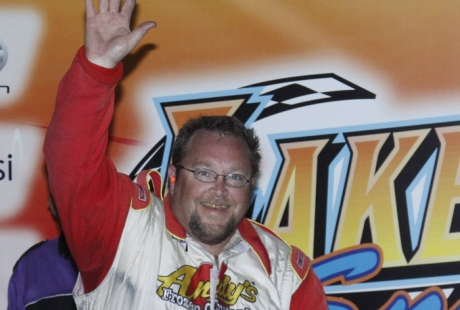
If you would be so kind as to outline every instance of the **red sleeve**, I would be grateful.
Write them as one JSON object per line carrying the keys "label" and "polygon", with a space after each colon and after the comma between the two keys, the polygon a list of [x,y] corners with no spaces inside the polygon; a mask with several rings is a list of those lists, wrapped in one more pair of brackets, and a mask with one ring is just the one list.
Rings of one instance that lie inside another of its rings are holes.
{"label": "red sleeve", "polygon": [[327,302],[323,286],[314,272],[313,268],[310,265],[310,269],[307,276],[292,297],[290,307],[291,310],[303,309],[326,310],[328,309]]}
{"label": "red sleeve", "polygon": [[112,264],[128,211],[134,185],[126,175],[118,174],[112,162],[107,158],[108,130],[114,110],[114,94],[118,81],[122,78],[123,70],[121,64],[113,69],[104,69],[87,61],[84,46],[79,51],[69,70],[63,78],[59,86],[54,114],[46,135],[44,150],[51,190],[55,199],[62,225],[73,256],[81,273],[86,292],[92,291],[102,281]]}

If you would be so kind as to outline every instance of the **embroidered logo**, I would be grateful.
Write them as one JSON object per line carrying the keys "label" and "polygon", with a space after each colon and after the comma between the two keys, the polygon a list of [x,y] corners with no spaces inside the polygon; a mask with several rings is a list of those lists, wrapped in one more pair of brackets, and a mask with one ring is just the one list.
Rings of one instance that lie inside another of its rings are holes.
{"label": "embroidered logo", "polygon": [[139,200],[144,202],[147,201],[147,196],[144,188],[138,185],[137,184],[138,190],[138,198]]}
{"label": "embroidered logo", "polygon": [[[159,276],[158,280],[162,283],[158,288],[156,292],[161,299],[178,305],[186,309],[201,310],[210,308],[210,295],[211,289],[210,272],[213,267],[211,264],[204,264],[198,268],[190,266],[183,266],[178,269],[167,276]],[[226,267],[224,263],[220,271],[219,277],[216,289],[216,298],[219,305],[215,305],[215,309],[230,310],[231,306],[235,305],[240,298],[252,303],[256,302],[258,290],[248,279],[241,283],[234,283],[229,275],[225,275]]]}
{"label": "embroidered logo", "polygon": [[305,263],[306,257],[302,252],[298,251],[297,253],[297,257],[296,264],[301,270],[304,267]]}

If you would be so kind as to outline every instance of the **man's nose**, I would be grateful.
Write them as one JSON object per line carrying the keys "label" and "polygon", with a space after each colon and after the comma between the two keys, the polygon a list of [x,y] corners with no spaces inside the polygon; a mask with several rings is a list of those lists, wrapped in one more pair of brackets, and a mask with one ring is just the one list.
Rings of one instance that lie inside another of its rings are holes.
{"label": "man's nose", "polygon": [[227,194],[228,192],[228,186],[225,182],[225,176],[219,175],[218,175],[216,180],[217,181],[213,182],[212,192],[217,196],[223,196]]}

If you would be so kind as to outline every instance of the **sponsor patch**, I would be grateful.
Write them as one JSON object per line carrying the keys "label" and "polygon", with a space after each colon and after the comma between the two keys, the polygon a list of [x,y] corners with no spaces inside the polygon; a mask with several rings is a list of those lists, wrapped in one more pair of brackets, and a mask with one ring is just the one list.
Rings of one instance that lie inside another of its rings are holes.
{"label": "sponsor patch", "polygon": [[291,261],[293,268],[299,277],[299,278],[304,279],[308,273],[310,265],[310,260],[301,250],[294,246],[290,247],[292,248]]}
{"label": "sponsor patch", "polygon": [[137,185],[138,189],[138,200],[145,202],[147,201],[147,197],[145,189],[141,186]]}

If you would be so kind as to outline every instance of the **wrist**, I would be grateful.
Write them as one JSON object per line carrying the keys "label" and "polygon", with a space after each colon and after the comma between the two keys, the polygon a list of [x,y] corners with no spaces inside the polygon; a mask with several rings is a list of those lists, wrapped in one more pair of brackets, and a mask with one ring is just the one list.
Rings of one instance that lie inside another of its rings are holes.
{"label": "wrist", "polygon": [[87,58],[85,46],[82,46],[78,52],[77,59],[81,65],[84,71],[95,79],[104,84],[111,84],[116,83],[122,78],[123,72],[123,66],[121,62],[116,65],[116,66],[112,68],[108,68],[95,63],[91,61]]}
{"label": "wrist", "polygon": [[97,66],[108,69],[112,69],[116,67],[118,65],[118,61],[117,63],[114,63],[106,59],[92,57],[90,56],[86,53],[86,59],[91,63]]}

